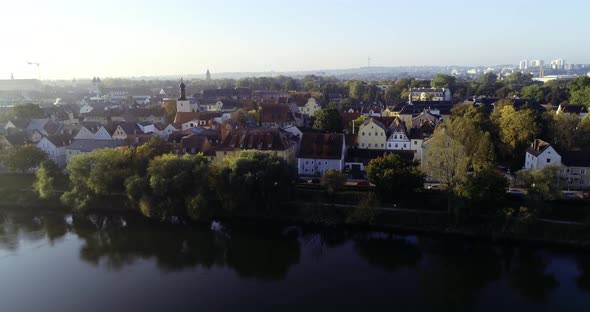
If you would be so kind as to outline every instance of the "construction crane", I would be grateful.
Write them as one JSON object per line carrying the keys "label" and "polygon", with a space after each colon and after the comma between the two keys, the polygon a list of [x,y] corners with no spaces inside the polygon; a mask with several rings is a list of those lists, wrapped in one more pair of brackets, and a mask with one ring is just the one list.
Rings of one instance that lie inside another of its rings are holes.
{"label": "construction crane", "polygon": [[40,63],[36,62],[27,62],[27,64],[31,65],[35,65],[37,67],[38,75],[38,80],[41,80],[40,69]]}

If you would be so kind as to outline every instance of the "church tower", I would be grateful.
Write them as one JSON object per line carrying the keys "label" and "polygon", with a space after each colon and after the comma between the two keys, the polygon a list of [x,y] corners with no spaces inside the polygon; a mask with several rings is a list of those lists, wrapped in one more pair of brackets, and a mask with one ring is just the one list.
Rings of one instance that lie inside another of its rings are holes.
{"label": "church tower", "polygon": [[206,74],[206,81],[210,81],[211,79],[211,75],[209,69],[207,69]]}
{"label": "church tower", "polygon": [[180,92],[180,96],[176,102],[177,104],[177,112],[197,112],[198,108],[198,104],[195,102],[191,102],[191,100],[187,99],[186,94],[186,87],[184,83],[182,77],[181,80],[179,88]]}

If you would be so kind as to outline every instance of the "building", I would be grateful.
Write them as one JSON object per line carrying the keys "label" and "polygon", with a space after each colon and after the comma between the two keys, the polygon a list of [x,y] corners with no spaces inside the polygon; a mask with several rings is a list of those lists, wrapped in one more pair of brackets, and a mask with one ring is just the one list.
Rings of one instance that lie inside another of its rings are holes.
{"label": "building", "polygon": [[291,164],[295,163],[295,142],[291,141],[280,129],[274,128],[259,128],[255,129],[242,129],[235,131],[229,133],[216,150],[216,161],[222,161],[227,156],[235,154],[241,151],[250,150],[254,150],[271,152],[280,157]]}
{"label": "building", "polygon": [[411,142],[407,130],[406,124],[400,119],[396,118],[387,129],[387,134],[388,134],[386,146],[386,150],[411,150]]}
{"label": "building", "polygon": [[283,104],[262,104],[260,111],[260,123],[262,127],[269,128],[279,128],[298,125],[294,116],[294,115],[288,106]]}
{"label": "building", "polygon": [[64,168],[66,164],[66,152],[65,147],[72,143],[72,139],[71,136],[63,135],[57,136],[44,137],[35,145],[40,149],[45,152],[48,156],[48,158],[57,164],[59,168]]}
{"label": "building", "polygon": [[318,111],[322,109],[321,105],[318,103],[316,99],[312,97],[307,100],[307,101],[303,106],[299,106],[299,112],[308,116],[312,116]]}
{"label": "building", "polygon": [[410,101],[452,101],[452,95],[450,89],[446,88],[410,88],[409,95]]}
{"label": "building", "polygon": [[182,78],[181,77],[181,82],[179,86],[180,92],[180,97],[178,98],[176,102],[177,112],[197,112],[198,110],[198,102],[187,99],[186,94],[186,87],[184,83]]}
{"label": "building", "polygon": [[553,147],[548,143],[537,138],[526,151],[525,160],[525,165],[524,169],[542,169],[549,165],[561,165],[561,157]]}
{"label": "building", "polygon": [[385,126],[374,118],[369,118],[363,122],[359,128],[358,137],[358,147],[361,149],[372,149],[385,150],[387,138]]}
{"label": "building", "polygon": [[521,60],[519,63],[519,68],[520,70],[524,70],[528,68],[528,61],[526,60]]}
{"label": "building", "polygon": [[587,106],[583,105],[577,105],[571,104],[563,105],[565,104],[560,104],[556,112],[557,115],[564,113],[577,115],[581,118],[583,118],[588,114],[588,110]]}
{"label": "building", "polygon": [[298,173],[301,175],[322,175],[328,170],[332,169],[342,172],[344,169],[346,153],[346,147],[344,134],[303,133],[301,140],[297,161]]}
{"label": "building", "polygon": [[69,163],[74,156],[89,153],[97,149],[110,148],[116,148],[126,146],[126,142],[118,140],[96,140],[94,139],[90,140],[85,139],[81,140],[75,140],[69,145],[64,148],[66,153],[66,163]]}

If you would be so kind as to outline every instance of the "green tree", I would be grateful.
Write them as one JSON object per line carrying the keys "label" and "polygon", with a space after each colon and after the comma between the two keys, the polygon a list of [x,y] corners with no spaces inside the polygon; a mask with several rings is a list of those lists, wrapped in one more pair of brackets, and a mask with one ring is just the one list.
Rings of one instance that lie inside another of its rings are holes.
{"label": "green tree", "polygon": [[15,171],[19,171],[24,174],[29,170],[40,166],[43,161],[47,160],[47,154],[41,150],[37,146],[26,144],[28,145],[17,146],[9,150],[4,157],[4,164],[11,170]]}
{"label": "green tree", "polygon": [[582,104],[587,106],[590,107],[590,86],[586,86],[578,90],[572,91],[571,92],[570,103],[573,104]]}
{"label": "green tree", "polygon": [[543,91],[540,86],[535,84],[536,85],[532,85],[524,87],[523,86],[521,93],[521,97],[527,100],[532,101],[536,103],[541,103],[544,99],[544,95]]}
{"label": "green tree", "polygon": [[519,182],[522,186],[528,189],[528,197],[546,200],[552,200],[560,197],[559,182],[558,173],[561,167],[554,165],[544,167],[543,169],[536,169],[522,170],[517,172],[516,175]]}
{"label": "green tree", "polygon": [[364,82],[360,81],[352,81],[350,85],[349,90],[349,94],[350,98],[357,100],[363,100],[363,98],[366,92],[366,85]]}
{"label": "green tree", "polygon": [[284,85],[283,90],[288,91],[293,91],[297,90],[297,83],[294,78],[289,78],[285,81]]}
{"label": "green tree", "polygon": [[494,122],[499,130],[499,137],[504,146],[504,151],[505,155],[511,155],[511,157],[515,158],[519,157],[530,142],[537,138],[540,133],[540,128],[534,111],[530,109],[523,109],[516,111],[512,105],[506,105],[495,116]]}
{"label": "green tree", "polygon": [[45,199],[53,198],[56,196],[55,189],[59,182],[64,178],[62,174],[56,164],[53,161],[47,160],[42,162],[39,168],[36,173],[36,179],[33,185],[34,188],[39,195],[40,198]]}
{"label": "green tree", "polygon": [[343,124],[342,119],[339,113],[336,109],[332,108],[326,108],[328,109],[323,109],[316,112],[313,117],[313,128],[319,130],[330,132],[342,132],[343,128]]}
{"label": "green tree", "polygon": [[156,157],[159,156],[170,153],[172,150],[171,145],[167,142],[157,137],[152,137],[149,141],[142,145],[138,147],[135,151],[134,158],[140,172],[145,172],[150,161]]}
{"label": "green tree", "polygon": [[347,178],[345,174],[337,170],[329,169],[322,175],[321,180],[321,185],[325,187],[329,194],[333,194],[344,186],[347,180]]}
{"label": "green tree", "polygon": [[131,153],[127,150],[113,149],[98,149],[87,154],[77,155],[72,157],[66,168],[69,173],[70,186],[70,190],[62,195],[62,201],[66,204],[77,209],[83,209],[91,207],[100,207],[113,208],[113,198],[118,195],[120,196],[124,195],[125,185],[126,179],[133,174],[133,170]]}
{"label": "green tree", "polygon": [[508,181],[506,177],[492,168],[487,168],[476,173],[467,176],[465,183],[461,184],[458,191],[459,196],[467,201],[466,206],[469,210],[464,213],[468,216],[477,215],[482,213],[491,214],[495,214],[501,206],[506,194],[505,190],[508,186]]}
{"label": "green tree", "polygon": [[376,185],[377,191],[382,198],[386,198],[393,201],[401,197],[407,196],[416,190],[423,187],[423,173],[418,169],[419,164],[415,161],[411,161],[403,159],[397,154],[388,153],[381,157],[371,160],[365,169],[369,180]]}
{"label": "green tree", "polygon": [[454,90],[455,89],[456,79],[454,76],[441,74],[437,74],[431,82],[431,86],[434,88],[448,88],[452,90]]}
{"label": "green tree", "polygon": [[13,112],[12,113],[14,117],[15,118],[24,120],[25,119],[35,119],[44,118],[45,114],[43,110],[39,105],[28,103],[30,104],[17,105],[13,108]]}
{"label": "green tree", "polygon": [[584,145],[585,139],[590,133],[585,128],[581,126],[581,120],[577,115],[564,113],[560,114],[555,114],[553,111],[544,116],[547,118],[546,123],[546,135],[547,141],[560,150],[566,151],[575,149]]}
{"label": "green tree", "polygon": [[243,212],[251,213],[272,212],[271,208],[276,208],[281,201],[288,200],[295,176],[293,171],[284,159],[269,152],[251,151],[243,151],[225,157],[221,166],[212,169],[212,180],[211,184],[216,192],[221,206],[227,211],[236,213]]}

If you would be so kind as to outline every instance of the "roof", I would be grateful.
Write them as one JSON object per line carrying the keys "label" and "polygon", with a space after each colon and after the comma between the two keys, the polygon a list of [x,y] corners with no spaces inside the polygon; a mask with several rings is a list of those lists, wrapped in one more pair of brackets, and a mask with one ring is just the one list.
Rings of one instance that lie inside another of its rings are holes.
{"label": "roof", "polygon": [[590,167],[590,148],[585,150],[577,151],[573,151],[563,152],[561,155],[561,159],[563,164],[569,167]]}
{"label": "roof", "polygon": [[30,143],[27,133],[23,132],[19,132],[19,133],[7,135],[6,140],[12,145],[22,145]]}
{"label": "roof", "polygon": [[329,159],[342,159],[343,153],[343,144],[345,141],[344,134],[334,133],[336,134],[307,133],[304,133],[302,137],[300,145],[299,158]]}
{"label": "roof", "polygon": [[545,150],[551,146],[549,143],[539,139],[536,139],[527,150],[527,154],[528,153],[536,157],[543,153]]}
{"label": "roof", "polygon": [[138,126],[137,123],[128,122],[117,124],[116,125],[115,130],[118,126],[119,127],[128,135],[130,134],[134,134],[141,133],[142,132]]}
{"label": "roof", "polygon": [[181,124],[194,120],[211,120],[217,117],[221,117],[223,114],[219,112],[177,112],[174,121],[174,123]]}
{"label": "roof", "polygon": [[287,122],[295,120],[290,109],[287,105],[279,104],[261,104],[260,121],[263,122]]}
{"label": "roof", "polygon": [[127,111],[130,114],[135,117],[147,117],[152,116],[161,117],[165,116],[165,110],[162,108],[138,108],[136,109],[131,109]]}
{"label": "roof", "polygon": [[572,104],[568,104],[570,105],[560,105],[559,108],[561,112],[568,113],[579,114],[588,113],[588,108],[584,105]]}
{"label": "roof", "polygon": [[67,146],[67,145],[71,144],[73,137],[70,135],[53,135],[51,136],[47,136],[46,139],[50,141],[54,146],[59,147]]}
{"label": "roof", "polygon": [[90,152],[97,149],[108,148],[114,148],[124,146],[126,145],[126,142],[118,140],[105,140],[83,139],[75,140],[69,145],[64,148],[72,150],[78,150],[82,152]]}
{"label": "roof", "polygon": [[366,119],[361,126],[362,127],[363,127],[367,125],[372,122],[376,124],[376,125],[380,127],[381,127],[384,131],[386,127],[379,121],[374,118],[368,118],[370,119]]}
{"label": "roof", "polygon": [[260,128],[256,129],[240,129],[230,132],[220,145],[218,150],[225,150],[230,151],[236,149],[245,149],[270,150],[281,151],[290,148],[294,143],[285,136],[279,129],[273,128]]}

